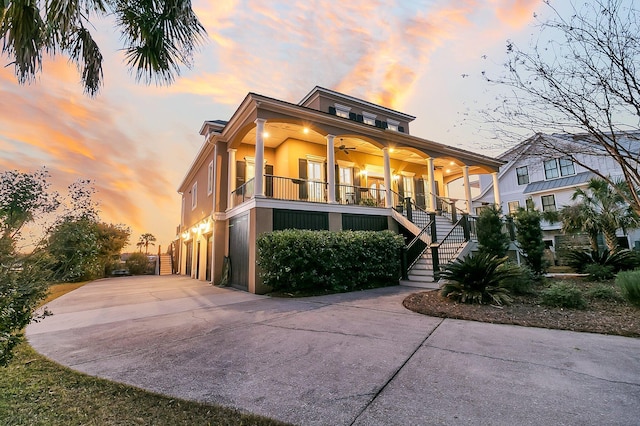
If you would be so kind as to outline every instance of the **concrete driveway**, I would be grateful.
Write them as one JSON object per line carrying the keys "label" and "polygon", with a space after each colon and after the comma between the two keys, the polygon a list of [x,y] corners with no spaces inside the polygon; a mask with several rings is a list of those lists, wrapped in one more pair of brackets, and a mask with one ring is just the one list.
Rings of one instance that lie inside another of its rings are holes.
{"label": "concrete driveway", "polygon": [[414,289],[395,287],[354,293],[299,299],[276,299],[213,286],[181,277],[129,277],[95,281],[48,304],[54,315],[29,326],[26,333],[32,346],[53,360],[83,372],[177,397],[220,404],[300,425],[380,425],[467,424],[498,425],[640,425],[640,339],[433,318],[407,311],[400,303]]}

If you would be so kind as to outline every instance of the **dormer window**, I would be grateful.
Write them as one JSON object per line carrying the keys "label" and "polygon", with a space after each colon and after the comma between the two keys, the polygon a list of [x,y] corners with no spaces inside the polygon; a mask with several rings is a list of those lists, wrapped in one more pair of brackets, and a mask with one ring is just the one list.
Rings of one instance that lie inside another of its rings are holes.
{"label": "dormer window", "polygon": [[376,122],[375,124],[376,115],[367,112],[363,112],[362,115],[363,119],[363,123],[366,124],[370,125],[375,126]]}
{"label": "dormer window", "polygon": [[387,122],[387,128],[388,130],[392,130],[397,132],[399,129],[399,122],[394,120],[388,119]]}
{"label": "dormer window", "polygon": [[350,112],[351,108],[347,106],[335,103],[335,107],[336,113],[337,116],[349,119],[350,117]]}

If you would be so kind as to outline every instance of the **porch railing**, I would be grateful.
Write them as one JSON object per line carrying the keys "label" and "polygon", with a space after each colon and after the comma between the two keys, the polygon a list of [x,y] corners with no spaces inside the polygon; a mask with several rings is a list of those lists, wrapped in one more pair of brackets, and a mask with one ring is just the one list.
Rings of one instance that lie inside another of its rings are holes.
{"label": "porch railing", "polygon": [[254,197],[254,179],[252,178],[234,190],[231,194],[231,201],[232,207],[239,205],[248,200]]}
{"label": "porch railing", "polygon": [[[264,175],[264,197],[288,201],[300,201],[324,203],[328,202],[328,182],[270,175]],[[386,190],[372,188],[354,185],[336,184],[335,189],[336,202],[343,205],[356,205],[376,207],[385,207]],[[232,208],[254,197],[254,179],[250,179],[231,193]]]}

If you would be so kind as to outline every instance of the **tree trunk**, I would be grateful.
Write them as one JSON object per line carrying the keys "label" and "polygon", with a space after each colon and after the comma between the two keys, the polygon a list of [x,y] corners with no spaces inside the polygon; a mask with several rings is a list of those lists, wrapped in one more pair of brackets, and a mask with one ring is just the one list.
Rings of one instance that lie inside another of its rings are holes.
{"label": "tree trunk", "polygon": [[611,253],[615,252],[619,250],[619,246],[617,237],[615,229],[603,229],[603,234],[605,242],[607,246],[607,247]]}

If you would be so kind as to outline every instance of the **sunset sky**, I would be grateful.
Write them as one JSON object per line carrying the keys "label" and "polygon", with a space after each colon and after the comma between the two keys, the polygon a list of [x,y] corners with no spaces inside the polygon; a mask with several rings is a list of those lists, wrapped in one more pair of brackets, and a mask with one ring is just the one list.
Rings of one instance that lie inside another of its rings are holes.
{"label": "sunset sky", "polygon": [[[96,22],[94,33],[104,56],[105,85],[95,99],[84,95],[76,69],[63,57],[47,60],[37,81],[26,86],[17,85],[12,66],[0,67],[0,172],[9,169],[32,171],[45,166],[50,171],[55,188],[62,192],[78,178],[94,180],[103,221],[131,226],[133,245],[145,231],[155,235],[164,252],[180,220],[180,199],[176,190],[204,139],[197,133],[204,120],[228,119],[249,91],[296,103],[316,85],[335,90],[417,116],[410,129],[413,135],[483,153],[498,154],[488,149],[493,143],[489,134],[480,133],[473,114],[496,97],[497,91],[483,80],[481,71],[499,73],[504,62],[506,39],[512,39],[524,46],[535,32],[533,13],[543,16],[549,12],[541,0],[442,0],[420,1],[391,0],[341,1],[193,0],[194,8],[210,37],[196,54],[193,69],[186,71],[171,87],[139,84],[124,66],[120,39],[108,20]],[[3,66],[9,63],[7,56],[0,56]]]}

